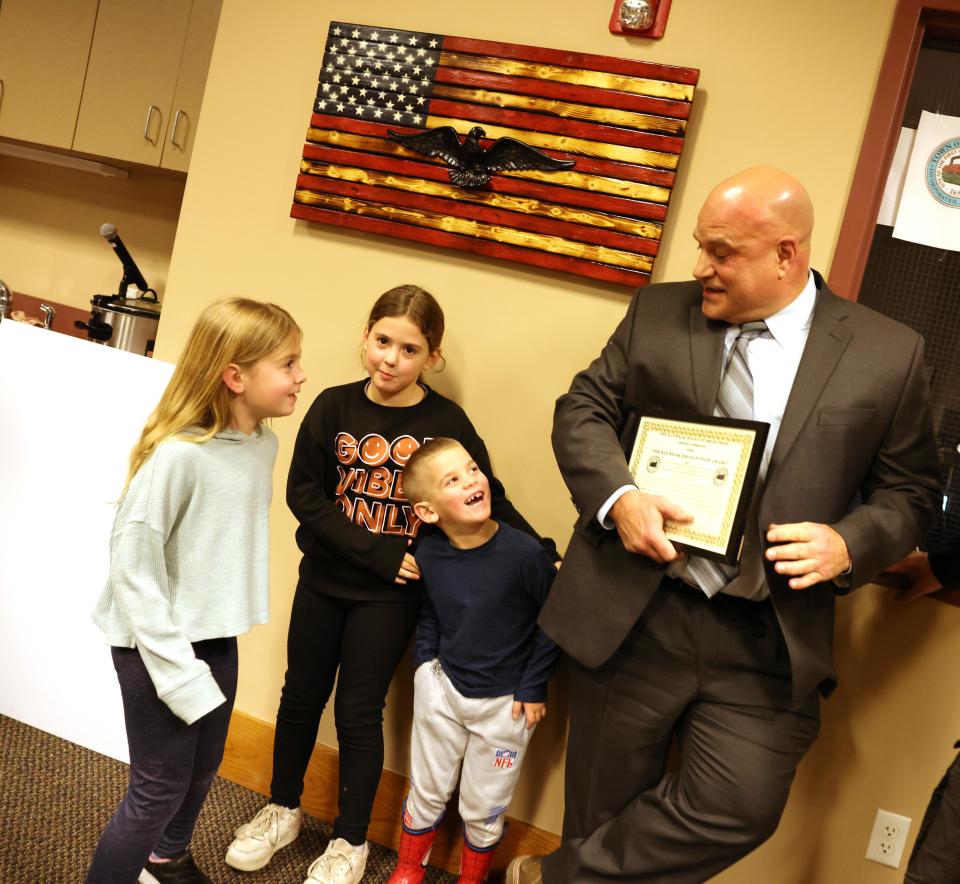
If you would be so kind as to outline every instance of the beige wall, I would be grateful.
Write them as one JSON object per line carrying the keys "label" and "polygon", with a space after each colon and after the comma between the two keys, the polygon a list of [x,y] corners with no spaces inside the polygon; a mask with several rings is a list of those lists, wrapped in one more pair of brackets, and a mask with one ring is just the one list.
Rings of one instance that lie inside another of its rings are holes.
{"label": "beige wall", "polygon": [[89,172],[67,169],[34,161],[0,156],[0,276],[14,291],[80,308],[87,308],[93,295],[117,292],[123,269],[109,245],[99,235],[100,226],[106,222],[113,223],[148,283],[163,297],[185,183],[184,175],[134,167],[127,179],[107,178]]}
{"label": "beige wall", "polygon": [[[715,3],[677,0],[663,41],[627,40],[607,32],[611,1],[557,5],[539,0],[487,0],[479,16],[474,6],[422,0],[416,3],[279,0],[266,8],[253,0],[230,0],[224,7],[169,276],[157,355],[173,359],[198,311],[214,298],[235,292],[273,299],[289,307],[303,324],[310,393],[360,376],[357,353],[360,327],[375,295],[395,284],[413,280],[436,292],[446,311],[448,369],[434,384],[463,403],[489,445],[498,474],[521,510],[543,531],[566,541],[574,514],[551,455],[548,439],[553,400],[598,350],[624,311],[629,293],[613,287],[396,241],[292,221],[288,215],[328,21],[335,18],[655,60],[702,69],[701,83],[656,278],[685,279],[695,256],[690,233],[700,201],[713,182],[742,167],[763,161],[786,167],[807,183],[818,210],[813,263],[827,272],[894,4],[892,0],[812,0],[800,10],[762,0]],[[896,880],[896,872],[861,860],[876,806],[917,817],[960,729],[955,692],[941,675],[956,656],[958,637],[948,635],[957,613],[928,602],[892,612],[885,596],[870,588],[843,607],[839,639],[844,688],[828,706],[822,738],[802,768],[783,826],[771,843],[723,878],[728,882],[883,882]],[[273,516],[273,622],[243,639],[238,708],[268,721],[274,716],[284,669],[284,643],[298,560],[282,490],[297,420],[275,422],[281,441]],[[560,770],[563,690],[554,690],[551,718],[539,734],[513,813],[558,832],[562,813]],[[387,767],[405,770],[410,687],[403,669],[387,710]],[[322,725],[321,741],[336,745],[329,714]]]}

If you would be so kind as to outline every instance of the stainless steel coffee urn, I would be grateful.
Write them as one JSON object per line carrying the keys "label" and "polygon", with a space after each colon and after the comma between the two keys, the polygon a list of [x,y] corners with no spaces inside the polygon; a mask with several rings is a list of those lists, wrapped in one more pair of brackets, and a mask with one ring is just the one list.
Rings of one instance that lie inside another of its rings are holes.
{"label": "stainless steel coffee urn", "polygon": [[89,340],[146,356],[152,356],[160,314],[160,305],[155,291],[149,286],[121,240],[113,224],[105,223],[100,230],[101,235],[109,242],[123,265],[124,272],[117,294],[94,296],[91,301],[91,316],[89,321],[75,321],[75,327],[86,329]]}

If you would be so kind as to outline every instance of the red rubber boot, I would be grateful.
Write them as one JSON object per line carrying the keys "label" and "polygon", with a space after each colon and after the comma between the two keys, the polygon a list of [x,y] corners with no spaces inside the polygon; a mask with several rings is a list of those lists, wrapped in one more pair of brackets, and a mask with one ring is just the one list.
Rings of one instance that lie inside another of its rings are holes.
{"label": "red rubber boot", "polygon": [[496,845],[482,851],[474,848],[464,839],[459,876],[456,884],[484,884],[491,867]]}
{"label": "red rubber boot", "polygon": [[421,884],[424,878],[426,865],[437,831],[433,829],[417,834],[413,834],[404,829],[401,836],[401,840],[398,851],[398,863],[393,875],[388,879],[388,884]]}

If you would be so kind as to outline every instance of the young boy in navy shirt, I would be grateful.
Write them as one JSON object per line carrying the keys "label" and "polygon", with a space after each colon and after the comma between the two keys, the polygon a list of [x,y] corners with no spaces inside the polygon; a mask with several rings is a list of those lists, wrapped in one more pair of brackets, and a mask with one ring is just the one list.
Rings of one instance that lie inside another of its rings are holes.
{"label": "young boy in navy shirt", "polygon": [[415,554],[425,589],[414,649],[415,691],[410,788],[404,807],[399,863],[388,884],[420,884],[437,828],[460,775],[459,811],[465,827],[459,882],[477,884],[485,880],[504,827],[504,818],[533,728],[546,714],[546,688],[560,651],[536,623],[556,569],[536,540],[491,518],[489,482],[466,451],[457,441],[438,437],[423,444],[411,457],[403,472],[403,489],[418,518],[441,529],[422,538]]}

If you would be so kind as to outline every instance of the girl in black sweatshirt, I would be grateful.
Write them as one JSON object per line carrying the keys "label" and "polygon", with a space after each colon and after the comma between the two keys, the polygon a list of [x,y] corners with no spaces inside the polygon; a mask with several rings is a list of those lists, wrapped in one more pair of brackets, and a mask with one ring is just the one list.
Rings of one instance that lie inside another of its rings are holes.
{"label": "girl in black sweatshirt", "polygon": [[[389,683],[416,624],[420,602],[419,571],[411,551],[421,525],[402,492],[402,470],[412,452],[427,439],[443,435],[460,441],[490,480],[493,518],[538,536],[508,500],[500,482],[494,477],[485,445],[461,407],[423,384],[421,374],[442,360],[443,312],[434,297],[418,286],[406,285],[390,289],[373,305],[362,340],[362,356],[368,379],[324,390],[309,409],[297,438],[288,481],[287,502],[298,520],[297,541],[303,555],[288,636],[288,664],[277,720],[270,802],[250,823],[240,827],[225,859],[234,868],[252,870],[266,866],[275,851],[298,837],[303,778],[317,737],[319,721],[336,679],[335,716],[339,748],[339,811],[328,848],[309,868],[307,882],[350,884],[361,880],[367,856],[366,833],[383,762],[382,712]],[[556,561],[557,555],[552,540],[541,541]]]}

